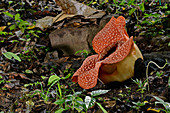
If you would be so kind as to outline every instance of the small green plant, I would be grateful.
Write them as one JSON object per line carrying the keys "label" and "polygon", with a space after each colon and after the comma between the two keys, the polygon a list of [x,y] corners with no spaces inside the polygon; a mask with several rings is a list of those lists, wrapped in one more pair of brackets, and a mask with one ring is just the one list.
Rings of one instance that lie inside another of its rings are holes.
{"label": "small green plant", "polygon": [[143,94],[146,89],[146,84],[147,80],[146,79],[143,83],[142,81],[138,79],[134,80],[132,79],[133,82],[137,84],[139,89],[136,91],[139,91]]}
{"label": "small green plant", "polygon": [[[0,86],[4,86],[1,84],[10,83],[10,81],[6,80],[5,81],[1,75],[0,76]],[[3,87],[1,88],[0,89],[1,90],[7,90],[7,89]]]}
{"label": "small green plant", "polygon": [[72,95],[73,94],[70,94],[66,96],[66,101],[65,99],[66,105],[67,107],[71,107],[71,108],[73,112],[75,108],[78,112],[81,112],[83,109],[83,99],[80,97],[78,96],[83,92],[76,92]]}
{"label": "small green plant", "polygon": [[87,108],[88,109],[93,106],[94,106],[95,103],[99,106],[104,113],[108,113],[107,112],[102,106],[100,103],[96,102],[96,99],[93,97],[98,96],[104,94],[110,91],[111,90],[95,90],[97,91],[93,91],[89,94],[91,94],[91,96],[86,96],[84,102],[85,100],[85,108],[87,112]]}
{"label": "small green plant", "polygon": [[[54,104],[60,105],[60,110],[57,110],[56,113],[60,113],[71,108],[73,112],[74,110],[75,109],[79,112],[83,110],[83,99],[78,96],[82,93],[80,92],[76,92],[70,87],[72,90],[73,94],[66,95],[66,96],[62,94],[65,92],[62,92],[60,82],[59,84],[59,80],[64,80],[68,78],[72,75],[72,73],[68,73],[66,77],[59,77],[55,75],[50,76],[48,83],[48,85],[51,84],[52,84],[52,85],[57,83],[56,94],[58,98],[56,98],[56,102],[55,100]],[[65,104],[65,108],[64,106]]]}
{"label": "small green plant", "polygon": [[122,98],[128,95],[121,93],[117,94],[122,97]]}
{"label": "small green plant", "polygon": [[[56,113],[60,113],[71,108],[73,112],[75,108],[78,112],[82,112],[82,110],[85,110],[87,113],[87,110],[91,107],[95,105],[95,103],[99,106],[104,113],[108,113],[107,112],[102,106],[100,103],[96,102],[96,99],[93,97],[98,96],[99,96],[99,95],[107,93],[110,90],[96,90],[98,91],[93,91],[91,92],[91,96],[85,96],[84,102],[83,99],[80,97],[79,96],[83,93],[81,92],[74,92],[74,94],[70,94],[65,96],[66,99],[60,98],[62,99],[59,99],[55,102],[54,103],[58,105],[60,105],[61,110],[57,110]],[[65,103],[65,108],[63,107],[64,105]]]}
{"label": "small green plant", "polygon": [[165,107],[165,111],[164,109],[160,109],[162,110],[166,112],[166,113],[170,113],[170,103],[166,102],[160,98],[156,96],[152,96],[157,100],[155,103],[156,104],[161,104]]}
{"label": "small green plant", "polygon": [[5,83],[5,80],[1,80],[4,78],[0,75],[0,84]]}
{"label": "small green plant", "polygon": [[42,83],[40,82],[37,81],[37,82],[26,84],[24,84],[24,87],[35,86],[39,85],[40,84]]}
{"label": "small green plant", "polygon": [[19,54],[20,58],[24,60],[31,61],[33,59],[37,59],[37,55],[36,57],[35,52],[34,46],[32,49],[31,47],[26,50],[23,50],[23,52]]}
{"label": "small green plant", "polygon": [[128,94],[129,96],[131,92],[131,88],[127,86],[124,87],[127,89]]}
{"label": "small green plant", "polygon": [[14,30],[17,26],[23,33],[29,24],[29,22],[25,21],[20,18],[20,14],[18,13],[15,15],[10,14],[12,13],[7,12],[3,12],[4,14],[10,17],[15,19],[15,24],[14,24],[10,26],[10,30]]}
{"label": "small green plant", "polygon": [[[3,12],[2,13],[12,18],[13,20],[14,18],[14,24],[11,24],[9,28],[10,30],[11,31],[20,29],[18,30],[20,31],[15,32],[18,37],[21,37],[23,35],[27,38],[31,37],[30,36],[31,33],[32,35],[39,38],[39,36],[35,33],[43,33],[39,30],[30,30],[36,27],[35,26],[34,23],[30,25],[30,24],[29,22],[22,19],[21,18],[22,15],[21,15],[18,13],[14,15],[6,11],[5,13],[5,11]],[[0,30],[0,35],[14,35],[10,32],[7,32]]]}
{"label": "small green plant", "polygon": [[143,102],[137,101],[139,102],[131,102],[135,105],[131,107],[134,108],[137,110],[138,110],[143,106],[146,104]]}
{"label": "small green plant", "polygon": [[80,50],[76,52],[75,51],[75,55],[79,54],[80,52],[82,56],[86,58],[88,55],[89,54],[87,50]]}
{"label": "small green plant", "polygon": [[137,2],[134,0],[129,0],[128,2],[124,0],[119,1],[117,0],[113,0],[113,3],[115,4],[110,4],[114,7],[116,7],[116,13],[122,13],[118,11],[123,7],[124,9],[124,7],[129,8],[130,8],[129,11],[129,15],[135,14],[136,15],[135,11],[137,10],[135,9],[139,9],[136,7],[140,7],[139,8],[143,13],[145,11],[144,2]]}
{"label": "small green plant", "polygon": [[156,72],[156,76],[160,78],[163,74],[163,72]]}

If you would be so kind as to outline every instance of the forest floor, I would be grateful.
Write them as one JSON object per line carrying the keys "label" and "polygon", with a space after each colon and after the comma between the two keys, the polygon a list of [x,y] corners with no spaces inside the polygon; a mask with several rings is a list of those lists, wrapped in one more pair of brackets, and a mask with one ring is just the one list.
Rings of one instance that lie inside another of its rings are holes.
{"label": "forest floor", "polygon": [[[89,0],[83,1],[79,0],[79,2],[88,5],[93,8],[102,10],[106,13],[105,16],[112,14],[121,15],[125,17],[127,21],[126,27],[129,36],[134,36],[134,40],[141,51],[144,58],[144,60],[138,59],[135,64],[135,73],[134,77],[121,83],[115,82],[108,84],[103,84],[99,81],[94,88],[86,90],[81,88],[79,85],[72,82],[71,77],[81,65],[87,56],[94,54],[94,52],[88,53],[82,51],[82,56],[71,55],[69,56],[64,56],[58,51],[52,48],[49,37],[49,34],[56,29],[61,29],[67,27],[79,27],[96,23],[102,18],[90,19],[86,19],[81,16],[69,17],[76,20],[72,23],[69,21],[68,16],[62,20],[55,22],[50,26],[45,26],[41,25],[37,28],[36,21],[47,16],[57,17],[62,11],[53,0],[45,1],[18,0],[14,1],[2,0],[4,1],[0,1],[0,62],[0,113],[15,113],[43,113],[47,112],[62,113],[74,113],[78,112],[97,113],[159,113],[170,113],[170,33],[170,27],[169,4],[165,1],[157,1],[137,2],[132,0],[128,2],[124,1],[118,2],[115,0],[111,1],[95,2]],[[77,21],[79,18],[81,21]],[[149,62],[155,62],[150,64]]]}

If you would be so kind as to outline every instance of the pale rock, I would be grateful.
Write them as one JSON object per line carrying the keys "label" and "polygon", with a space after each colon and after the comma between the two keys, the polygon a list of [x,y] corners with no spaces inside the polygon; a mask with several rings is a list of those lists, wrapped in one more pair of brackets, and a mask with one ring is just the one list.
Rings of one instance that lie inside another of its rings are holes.
{"label": "pale rock", "polygon": [[66,27],[61,29],[57,29],[50,33],[49,37],[50,39],[51,44],[54,49],[57,49],[63,52],[65,57],[66,56],[67,56],[75,54],[76,51],[83,50],[85,49],[86,50],[89,52],[92,47],[92,41],[94,37],[105,25],[110,19],[113,16],[106,16],[101,20],[99,25],[87,25],[80,28],[81,27]]}

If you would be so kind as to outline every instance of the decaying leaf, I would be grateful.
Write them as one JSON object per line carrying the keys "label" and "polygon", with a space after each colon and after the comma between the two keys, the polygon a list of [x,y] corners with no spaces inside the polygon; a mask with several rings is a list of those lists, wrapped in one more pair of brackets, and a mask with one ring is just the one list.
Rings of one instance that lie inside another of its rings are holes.
{"label": "decaying leaf", "polygon": [[71,15],[69,14],[74,15],[81,15],[85,17],[86,19],[89,18],[101,18],[104,14],[105,16],[105,12],[103,11],[97,10],[90,7],[84,4],[78,2],[74,0],[55,0],[57,4],[58,5],[60,6],[64,14]]}
{"label": "decaying leaf", "polygon": [[37,20],[36,25],[37,28],[38,26],[41,30],[45,30],[44,29],[52,26],[53,24],[53,17],[49,16],[47,16],[41,19]]}
{"label": "decaying leaf", "polygon": [[63,20],[67,18],[71,18],[75,16],[81,16],[85,19],[89,19],[100,18],[104,16],[105,14],[105,12],[103,11],[94,9],[86,5],[73,0],[55,0],[58,6],[60,6],[62,10],[62,12],[55,17],[53,17],[47,16],[41,19],[37,20],[36,27],[38,27],[43,30],[46,28],[47,28],[53,25],[53,23],[55,23]]}

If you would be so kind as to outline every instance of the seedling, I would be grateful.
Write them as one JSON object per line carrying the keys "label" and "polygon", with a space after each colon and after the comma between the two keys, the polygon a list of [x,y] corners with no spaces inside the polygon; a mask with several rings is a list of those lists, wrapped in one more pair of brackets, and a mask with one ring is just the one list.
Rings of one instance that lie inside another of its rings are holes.
{"label": "seedling", "polygon": [[81,53],[82,56],[86,58],[88,56],[89,52],[86,50],[80,50],[76,52],[75,51],[75,55],[79,53]]}
{"label": "seedling", "polygon": [[156,72],[156,76],[160,78],[163,74],[163,72]]}
{"label": "seedling", "polygon": [[124,87],[126,88],[129,95],[130,95],[131,91],[131,88],[127,86]]}
{"label": "seedling", "polygon": [[104,113],[108,113],[107,112],[102,106],[100,103],[96,102],[96,99],[93,97],[98,96],[100,96],[98,95],[104,94],[110,91],[111,90],[95,90],[97,91],[92,91],[91,94],[91,96],[86,96],[84,102],[85,100],[85,108],[87,112],[87,108],[88,109],[93,106],[94,106],[95,103],[99,106]]}
{"label": "seedling", "polygon": [[143,94],[146,89],[146,86],[145,85],[147,81],[145,80],[143,83],[142,81],[137,79],[135,80],[132,79],[133,82],[137,84],[139,89],[136,91],[139,91]]}
{"label": "seedling", "polygon": [[143,102],[137,101],[139,102],[131,102],[135,105],[131,107],[135,108],[137,110],[141,109],[139,108],[145,105],[145,103]]}

